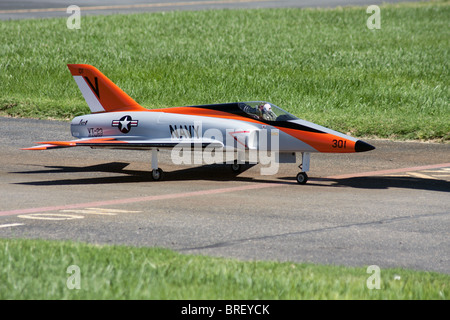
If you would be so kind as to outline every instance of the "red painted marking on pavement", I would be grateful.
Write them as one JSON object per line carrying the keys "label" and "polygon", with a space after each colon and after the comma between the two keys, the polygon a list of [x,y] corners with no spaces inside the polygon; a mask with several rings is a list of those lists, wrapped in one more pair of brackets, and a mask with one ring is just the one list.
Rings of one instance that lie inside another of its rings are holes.
{"label": "red painted marking on pavement", "polygon": [[[255,183],[255,184],[236,187],[214,189],[172,194],[158,195],[152,196],[131,198],[82,203],[56,206],[33,208],[21,209],[6,211],[0,211],[0,216],[6,216],[41,212],[45,212],[79,208],[103,206],[112,205],[132,203],[171,199],[198,196],[218,194],[230,192],[241,191],[287,185],[284,183]],[[450,163],[445,163],[443,164],[439,164],[406,168],[393,169],[377,171],[340,175],[327,177],[327,179],[341,179],[389,174],[403,172],[424,170],[437,168],[450,167]]]}
{"label": "red painted marking on pavement", "polygon": [[363,177],[377,175],[383,175],[397,173],[412,171],[418,171],[437,168],[450,167],[450,163],[442,163],[444,164],[440,164],[421,166],[406,168],[390,169],[377,171],[348,174],[333,176],[328,177],[326,178],[333,179],[342,179],[359,177]]}
{"label": "red painted marking on pavement", "polygon": [[4,216],[24,214],[53,211],[68,209],[103,206],[151,201],[160,200],[188,197],[208,195],[247,190],[264,188],[277,186],[280,184],[274,183],[260,183],[256,184],[234,187],[205,190],[181,193],[170,194],[141,197],[102,201],[55,206],[21,209],[6,211],[0,211],[0,216]]}

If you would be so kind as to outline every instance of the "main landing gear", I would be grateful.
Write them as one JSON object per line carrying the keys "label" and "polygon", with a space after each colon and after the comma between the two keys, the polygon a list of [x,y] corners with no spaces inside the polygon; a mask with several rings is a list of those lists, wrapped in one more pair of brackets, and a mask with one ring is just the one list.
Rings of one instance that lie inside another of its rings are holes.
{"label": "main landing gear", "polygon": [[304,152],[302,152],[302,162],[299,166],[301,172],[298,173],[296,177],[297,183],[304,185],[308,180],[308,176],[305,172],[309,171],[310,161],[310,153]]}
{"label": "main landing gear", "polygon": [[231,163],[231,168],[232,172],[237,174],[241,172],[242,168],[241,164],[238,163],[236,159],[232,165]]}
{"label": "main landing gear", "polygon": [[162,169],[158,168],[159,169],[153,169],[152,172],[152,176],[153,180],[157,181],[162,180],[163,176],[164,173]]}
{"label": "main landing gear", "polygon": [[245,153],[241,152],[238,152],[237,157],[237,159],[230,165],[231,169],[234,174],[238,174],[247,169],[248,169],[248,165],[247,168],[245,166],[249,164],[245,160]]}
{"label": "main landing gear", "polygon": [[152,159],[151,163],[152,167],[152,176],[153,180],[158,181],[162,180],[163,176],[164,173],[162,169],[158,168],[158,150],[157,148],[153,148],[152,151]]}
{"label": "main landing gear", "polygon": [[238,154],[237,158],[230,166],[232,172],[237,175],[246,170],[257,164],[257,162],[254,162],[246,161],[245,153],[238,152]]}

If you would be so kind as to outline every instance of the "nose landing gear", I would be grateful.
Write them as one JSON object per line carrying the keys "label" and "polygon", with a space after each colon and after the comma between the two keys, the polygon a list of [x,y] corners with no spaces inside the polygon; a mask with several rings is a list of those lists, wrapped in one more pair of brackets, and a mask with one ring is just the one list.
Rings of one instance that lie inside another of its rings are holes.
{"label": "nose landing gear", "polygon": [[308,182],[308,177],[306,173],[304,172],[299,172],[296,177],[297,183],[302,184],[306,184],[307,180]]}
{"label": "nose landing gear", "polygon": [[305,172],[309,171],[310,161],[310,153],[308,152],[302,152],[302,162],[299,166],[299,167],[301,171],[297,174],[296,179],[297,183],[304,185],[308,180],[308,176]]}

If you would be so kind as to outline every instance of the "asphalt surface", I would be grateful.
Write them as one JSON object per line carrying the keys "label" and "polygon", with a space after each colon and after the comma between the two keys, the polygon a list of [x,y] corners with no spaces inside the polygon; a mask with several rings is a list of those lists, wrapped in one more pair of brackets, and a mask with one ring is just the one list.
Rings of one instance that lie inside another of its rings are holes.
{"label": "asphalt surface", "polygon": [[[80,148],[39,151],[24,151],[19,148],[32,146],[35,141],[72,139],[68,123],[63,122],[0,118],[0,238],[35,238],[83,241],[93,243],[166,247],[185,253],[229,257],[247,260],[270,260],[319,263],[352,266],[377,265],[381,268],[400,267],[450,273],[450,196],[450,144],[444,144],[367,140],[378,149],[366,153],[345,155],[331,154],[312,154],[310,180],[304,187],[294,182],[298,169],[295,164],[284,164],[275,176],[260,176],[261,165],[255,166],[237,176],[233,175],[228,167],[221,165],[204,166],[192,165],[175,166],[171,161],[170,152],[164,151],[160,153],[160,167],[165,170],[165,181],[153,182],[149,173],[151,156],[149,152],[109,150],[95,150]],[[327,7],[380,4],[385,1],[332,0],[316,1],[187,1],[98,1],[79,0],[70,3],[81,7],[81,15],[109,14],[179,10],[292,7]],[[0,5],[0,20],[35,18],[68,17],[66,0],[2,1]]]}
{"label": "asphalt surface", "polygon": [[93,243],[161,247],[170,248],[183,253],[230,257],[246,260],[275,260],[353,266],[377,265],[381,268],[400,267],[450,273],[450,196],[450,144],[369,140],[377,149],[370,152],[344,155],[334,154],[312,154],[308,185],[299,185],[294,181],[298,170],[295,164],[283,164],[275,176],[260,176],[260,164],[235,177],[228,166],[173,165],[169,152],[160,152],[160,166],[165,172],[165,181],[152,182],[149,172],[151,152],[78,148],[38,151],[24,151],[19,148],[32,146],[35,141],[72,139],[68,122],[0,118],[0,238],[36,238],[83,241]]}
{"label": "asphalt surface", "polygon": [[0,3],[0,20],[6,20],[36,18],[69,17],[73,12],[66,13],[68,5],[76,5],[80,7],[81,11],[81,16],[86,15],[121,14],[181,10],[233,9],[277,8],[306,8],[348,6],[356,5],[361,6],[378,5],[384,3],[393,3],[404,2],[408,0],[294,0],[281,0],[277,1],[267,0],[175,0],[171,1],[153,0],[148,1],[138,0],[111,0],[107,1],[95,0],[76,0],[72,1],[56,0],[39,1],[35,0],[21,0],[17,1],[9,0],[2,0]]}

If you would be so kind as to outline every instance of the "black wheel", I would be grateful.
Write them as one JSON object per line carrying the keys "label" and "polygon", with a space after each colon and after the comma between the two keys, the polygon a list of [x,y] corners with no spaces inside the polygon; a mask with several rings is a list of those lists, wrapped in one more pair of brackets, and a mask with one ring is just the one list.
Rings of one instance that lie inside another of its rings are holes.
{"label": "black wheel", "polygon": [[297,183],[302,184],[306,184],[307,180],[308,182],[308,177],[306,173],[304,172],[299,172],[296,177]]}
{"label": "black wheel", "polygon": [[237,161],[236,161],[232,164],[231,165],[231,170],[235,173],[240,173],[241,171],[241,164],[237,163]]}
{"label": "black wheel", "polygon": [[163,176],[163,170],[159,168],[157,169],[152,170],[152,176],[153,180],[158,181],[162,180]]}

